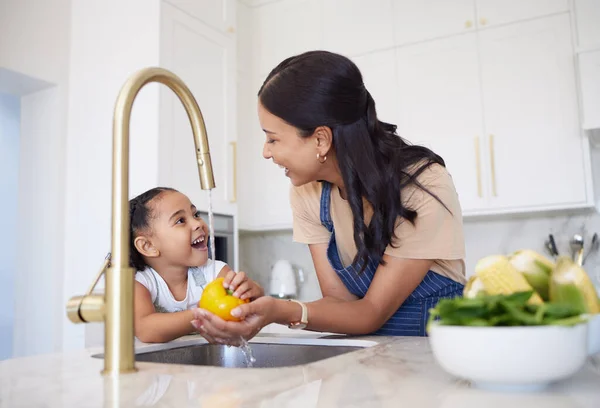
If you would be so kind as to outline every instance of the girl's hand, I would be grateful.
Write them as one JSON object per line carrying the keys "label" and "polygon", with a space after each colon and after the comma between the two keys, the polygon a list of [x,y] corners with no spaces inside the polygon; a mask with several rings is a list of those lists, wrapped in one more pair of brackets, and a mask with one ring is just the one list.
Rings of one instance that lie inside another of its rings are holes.
{"label": "girl's hand", "polygon": [[215,344],[225,344],[237,346],[241,345],[243,339],[248,340],[252,338],[265,326],[273,322],[273,298],[264,296],[249,303],[241,305],[232,310],[232,314],[244,320],[238,322],[226,321],[211,313],[203,309],[193,309],[194,319],[191,323],[208,342]]}
{"label": "girl's hand", "polygon": [[235,273],[234,271],[230,270],[226,275],[223,282],[224,287],[232,291],[234,296],[243,299],[255,299],[264,296],[264,290],[258,283],[248,278],[247,274],[242,271]]}

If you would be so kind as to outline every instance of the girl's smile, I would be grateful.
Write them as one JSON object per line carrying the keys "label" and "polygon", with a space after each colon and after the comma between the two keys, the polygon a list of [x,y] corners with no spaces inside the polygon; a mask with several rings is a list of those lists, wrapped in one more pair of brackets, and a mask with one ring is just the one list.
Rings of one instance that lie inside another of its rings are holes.
{"label": "girl's smile", "polygon": [[194,249],[202,251],[207,251],[206,236],[203,234],[197,238],[192,241],[191,245]]}

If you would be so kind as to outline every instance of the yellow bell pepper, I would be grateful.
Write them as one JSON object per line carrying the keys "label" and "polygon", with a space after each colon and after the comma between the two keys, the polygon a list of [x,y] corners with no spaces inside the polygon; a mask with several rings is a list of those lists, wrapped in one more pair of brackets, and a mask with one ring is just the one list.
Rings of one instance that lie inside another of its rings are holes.
{"label": "yellow bell pepper", "polygon": [[208,284],[204,289],[199,303],[199,307],[206,310],[227,321],[239,321],[241,320],[231,315],[230,311],[238,306],[249,302],[249,299],[241,299],[233,296],[231,291],[224,288],[223,284],[224,278],[218,278]]}

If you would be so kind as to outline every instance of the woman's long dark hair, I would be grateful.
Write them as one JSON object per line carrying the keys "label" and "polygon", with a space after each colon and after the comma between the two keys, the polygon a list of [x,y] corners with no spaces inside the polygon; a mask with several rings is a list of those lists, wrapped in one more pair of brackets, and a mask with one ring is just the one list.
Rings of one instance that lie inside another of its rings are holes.
{"label": "woman's long dark hair", "polygon": [[[415,179],[429,166],[436,163],[445,166],[443,159],[427,148],[410,144],[396,134],[396,125],[378,121],[374,100],[364,86],[362,75],[356,65],[346,57],[326,51],[310,51],[284,60],[270,72],[258,93],[261,104],[271,113],[297,128],[301,136],[308,137],[320,126],[330,127],[333,134],[333,145],[341,172],[349,204],[353,214],[354,240],[358,251],[354,261],[360,263],[362,273],[369,257],[376,262],[381,262],[386,247],[395,239],[396,220],[401,217],[414,224],[418,212],[404,206],[401,199],[402,189],[410,184],[414,184],[431,194],[448,209],[439,199]],[[373,208],[373,215],[368,227],[364,222],[363,196]],[[420,164],[415,172],[411,167]]]}

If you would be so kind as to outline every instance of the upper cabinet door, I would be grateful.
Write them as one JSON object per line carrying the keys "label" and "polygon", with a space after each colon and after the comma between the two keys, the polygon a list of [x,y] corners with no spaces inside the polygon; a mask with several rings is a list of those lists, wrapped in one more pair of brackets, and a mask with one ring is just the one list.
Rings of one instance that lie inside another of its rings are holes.
{"label": "upper cabinet door", "polygon": [[600,49],[600,1],[596,0],[574,0],[574,8],[577,24],[577,29],[578,45],[579,49],[587,50],[594,49]]}
{"label": "upper cabinet door", "polygon": [[464,213],[475,212],[485,207],[486,203],[485,169],[487,168],[483,162],[481,137],[483,131],[479,76],[477,57],[477,40],[475,32],[461,36],[456,36],[440,40],[397,49],[398,110],[395,122],[398,126],[398,134],[412,143],[427,146],[445,160],[448,171],[452,175]]}
{"label": "upper cabinet door", "polygon": [[384,122],[395,123],[397,119],[398,94],[396,76],[396,57],[394,48],[389,50],[380,51],[353,58],[353,60],[361,71],[365,85],[376,103],[376,109],[378,118]]}
{"label": "upper cabinet door", "polygon": [[184,12],[193,17],[198,19],[207,25],[219,31],[230,34],[235,33],[235,24],[236,20],[235,11],[236,9],[235,4],[236,0],[162,0],[169,3]]}
{"label": "upper cabinet door", "polygon": [[289,201],[291,181],[285,174],[285,170],[276,165],[272,159],[266,160],[263,156],[263,152],[266,136],[259,123],[257,112],[257,99],[255,91],[261,86],[264,78],[256,77],[252,79],[251,92],[247,97],[249,110],[249,125],[240,136],[240,146],[244,154],[239,158],[245,162],[244,169],[251,168],[251,172],[244,170],[240,175],[240,203],[244,202],[240,207],[240,229],[253,230],[269,230],[292,229],[292,212]]}
{"label": "upper cabinet door", "polygon": [[475,15],[474,0],[394,0],[392,4],[394,21],[393,25],[395,44],[400,45],[427,40],[470,31],[475,28]]}
{"label": "upper cabinet door", "polygon": [[327,17],[323,22],[323,44],[325,49],[346,55],[351,56],[382,49],[390,48],[394,46],[392,5],[392,0],[324,0],[322,14]]}
{"label": "upper cabinet door", "polygon": [[[216,187],[211,193],[214,212],[233,215],[236,211],[235,196],[232,190],[233,182],[234,164],[232,158],[231,142],[235,141],[236,129],[236,73],[235,62],[236,54],[234,39],[214,31],[202,23],[177,9],[165,6],[162,14],[161,65],[175,73],[187,84],[198,103],[203,115],[207,131]],[[199,209],[206,211],[209,205],[208,193],[200,189],[194,143],[190,123],[183,106],[169,89],[161,91],[161,153],[164,168],[159,179],[168,185],[180,190],[189,196]]]}
{"label": "upper cabinet door", "polygon": [[600,50],[581,53],[579,56],[579,63],[583,120],[583,129],[600,129]]}
{"label": "upper cabinet door", "polygon": [[504,24],[534,18],[567,11],[569,10],[569,0],[476,0],[477,10],[477,23],[479,27],[487,27],[485,26]]}
{"label": "upper cabinet door", "polygon": [[487,147],[490,161],[492,193],[490,205],[493,209],[514,210],[584,206],[591,198],[586,195],[586,158],[579,123],[569,16],[564,14],[479,32],[484,114]]}
{"label": "upper cabinet door", "polygon": [[264,77],[283,60],[302,52],[322,48],[322,25],[321,0],[280,0],[254,8],[254,33],[257,40],[254,44],[254,54],[255,72]]}

